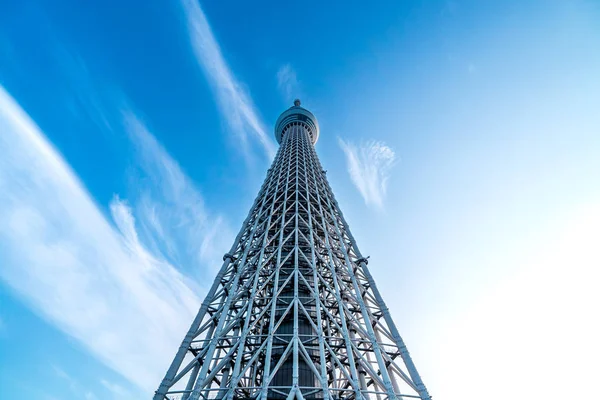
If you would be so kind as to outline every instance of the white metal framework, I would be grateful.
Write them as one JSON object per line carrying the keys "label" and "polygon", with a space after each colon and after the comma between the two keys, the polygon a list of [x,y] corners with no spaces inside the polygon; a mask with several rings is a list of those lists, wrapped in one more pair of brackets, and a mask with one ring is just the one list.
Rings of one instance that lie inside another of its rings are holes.
{"label": "white metal framework", "polygon": [[367,267],[367,259],[362,256],[334,197],[314,148],[319,128],[315,117],[296,101],[295,106],[284,112],[276,125],[276,134],[280,148],[246,220],[231,249],[224,257],[224,263],[155,395],[153,400],[244,399],[268,400],[339,399],[431,399],[428,394]]}

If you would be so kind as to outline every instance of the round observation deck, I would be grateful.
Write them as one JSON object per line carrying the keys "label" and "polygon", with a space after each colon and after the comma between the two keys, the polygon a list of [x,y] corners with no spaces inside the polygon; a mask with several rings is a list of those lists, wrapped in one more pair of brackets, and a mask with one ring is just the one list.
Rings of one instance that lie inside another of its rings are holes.
{"label": "round observation deck", "polygon": [[319,127],[317,119],[311,112],[300,106],[300,100],[296,99],[294,105],[280,115],[275,125],[275,136],[279,145],[281,143],[284,132],[289,125],[296,124],[303,124],[307,129],[311,138],[313,145],[317,142],[319,135]]}

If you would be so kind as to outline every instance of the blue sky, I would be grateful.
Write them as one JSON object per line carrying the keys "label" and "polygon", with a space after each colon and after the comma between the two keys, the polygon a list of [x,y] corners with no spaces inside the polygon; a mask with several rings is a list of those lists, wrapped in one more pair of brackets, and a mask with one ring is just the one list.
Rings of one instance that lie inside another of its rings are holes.
{"label": "blue sky", "polygon": [[370,268],[433,398],[477,399],[590,397],[597,379],[600,326],[597,314],[600,255],[600,4],[595,1],[488,1],[324,2],[62,1],[1,2],[0,21],[0,397],[42,399],[144,399],[154,391],[261,184],[276,147],[271,125],[296,96],[318,117],[322,133],[316,148],[341,206],[363,253],[371,256]]}

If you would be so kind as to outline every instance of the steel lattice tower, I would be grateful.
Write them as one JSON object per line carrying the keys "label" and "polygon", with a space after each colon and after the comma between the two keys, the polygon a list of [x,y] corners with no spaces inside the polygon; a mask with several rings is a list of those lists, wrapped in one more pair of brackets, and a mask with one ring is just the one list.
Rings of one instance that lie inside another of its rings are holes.
{"label": "steel lattice tower", "polygon": [[154,400],[177,399],[185,400],[214,399],[298,400],[309,399],[430,399],[429,395],[367,267],[367,260],[360,252],[332,192],[314,148],[319,135],[317,119],[296,100],[294,106],[282,113],[275,125],[275,134],[280,147],[261,189],[212,286],[155,395]]}

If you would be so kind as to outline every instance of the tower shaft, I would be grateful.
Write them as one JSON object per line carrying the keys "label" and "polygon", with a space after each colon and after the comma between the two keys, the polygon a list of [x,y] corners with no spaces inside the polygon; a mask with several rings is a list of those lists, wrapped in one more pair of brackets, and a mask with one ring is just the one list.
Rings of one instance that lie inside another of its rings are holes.
{"label": "tower shaft", "polygon": [[153,400],[244,399],[268,400],[273,399],[384,399],[430,398],[367,268],[367,261],[361,254],[334,197],[314,148],[319,133],[317,121],[311,113],[299,106],[300,102],[282,114],[275,128],[280,148],[255,201],[209,292],[155,395]]}

